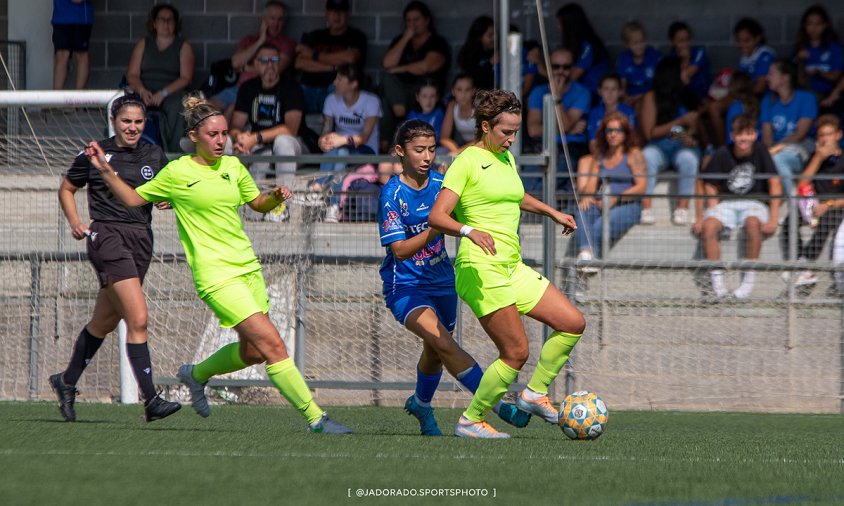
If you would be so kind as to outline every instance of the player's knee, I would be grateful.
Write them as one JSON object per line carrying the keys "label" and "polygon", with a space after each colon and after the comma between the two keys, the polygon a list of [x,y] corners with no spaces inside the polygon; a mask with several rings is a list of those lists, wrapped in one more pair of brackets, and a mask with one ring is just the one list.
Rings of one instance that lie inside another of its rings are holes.
{"label": "player's knee", "polygon": [[502,359],[511,364],[518,364],[520,369],[526,362],[529,357],[529,348],[527,343],[521,343],[517,345],[513,345],[502,351],[501,356]]}
{"label": "player's knee", "polygon": [[563,332],[574,334],[581,334],[585,331],[586,325],[586,319],[580,311],[576,311],[576,313],[574,314],[567,315],[562,324],[557,329],[555,325],[554,331]]}

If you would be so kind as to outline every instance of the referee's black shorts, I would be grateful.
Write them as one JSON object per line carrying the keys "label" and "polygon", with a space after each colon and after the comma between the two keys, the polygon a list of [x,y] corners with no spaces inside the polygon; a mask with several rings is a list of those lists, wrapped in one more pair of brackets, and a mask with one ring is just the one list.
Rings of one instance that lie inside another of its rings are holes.
{"label": "referee's black shorts", "polygon": [[105,288],[109,284],[125,279],[137,277],[143,282],[151,261],[153,246],[152,229],[142,224],[93,221],[90,225],[91,236],[86,239],[88,256],[97,274],[101,287]]}

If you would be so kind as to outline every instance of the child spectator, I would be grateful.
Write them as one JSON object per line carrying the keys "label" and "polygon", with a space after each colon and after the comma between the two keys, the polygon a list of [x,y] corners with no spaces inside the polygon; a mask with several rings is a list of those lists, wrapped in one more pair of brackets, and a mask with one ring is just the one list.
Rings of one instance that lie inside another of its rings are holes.
{"label": "child spectator", "polygon": [[497,56],[495,52],[495,40],[494,23],[492,18],[484,15],[475,19],[469,27],[465,42],[457,56],[457,61],[462,72],[470,76],[478,89],[492,89],[495,85],[495,66],[497,62]]}
{"label": "child spectator", "polygon": [[421,120],[431,125],[435,129],[437,142],[439,145],[441,131],[445,115],[445,112],[439,104],[439,95],[437,85],[432,81],[426,81],[417,88],[416,95],[417,108],[412,110],[408,115],[408,120],[417,119]]}
{"label": "child spectator", "polygon": [[618,56],[616,63],[616,72],[621,76],[624,87],[624,100],[627,104],[638,108],[641,98],[646,92],[651,90],[653,83],[654,71],[662,56],[661,53],[648,44],[646,31],[639,21],[626,22],[622,30],[622,37],[627,49]]}
{"label": "child spectator", "polygon": [[594,154],[596,149],[597,143],[596,139],[599,128],[606,115],[612,112],[618,111],[625,115],[633,128],[636,129],[636,116],[632,107],[619,101],[622,93],[622,81],[618,74],[613,73],[609,73],[601,79],[598,92],[601,99],[599,103],[590,110],[587,122],[587,133],[589,141],[589,152]]}
{"label": "child spectator", "polygon": [[739,69],[749,73],[754,81],[754,93],[761,96],[767,89],[766,77],[770,66],[776,59],[776,55],[773,49],[766,45],[764,30],[756,20],[751,18],[741,18],[734,27],[734,36],[741,53],[739,64]]}
{"label": "child spectator", "polygon": [[771,65],[768,74],[768,84],[771,90],[762,100],[760,118],[762,125],[762,139],[772,155],[777,171],[782,178],[785,195],[791,195],[792,177],[800,171],[808,160],[814,149],[814,142],[810,135],[813,123],[817,115],[817,104],[813,93],[798,88],[798,77],[796,64],[787,59],[781,59]]}
{"label": "child spectator", "polygon": [[757,129],[761,137],[761,125],[759,122],[759,100],[753,92],[753,81],[751,76],[747,72],[741,71],[737,71],[732,74],[728,88],[728,97],[731,101],[727,110],[726,118],[727,124],[726,140],[731,138],[731,127],[733,119],[739,115],[745,115],[754,118],[757,122]]}
{"label": "child spectator", "polygon": [[692,32],[688,24],[682,21],[676,21],[669,26],[668,35],[672,48],[669,55],[678,57],[681,62],[681,78],[686,87],[691,91],[701,100],[707,97],[711,79],[707,53],[703,46],[692,44]]}
{"label": "child spectator", "polygon": [[575,58],[575,63],[571,73],[571,79],[582,83],[593,94],[597,94],[597,90],[601,77],[609,71],[609,53],[589,21],[582,7],[576,3],[569,3],[562,6],[557,12],[556,16],[562,32],[563,47],[567,48]]}
{"label": "child spectator", "polygon": [[[698,183],[698,193],[705,195],[705,199],[699,199],[696,208],[697,219],[693,227],[693,232],[701,237],[706,260],[715,261],[720,259],[720,238],[722,230],[743,227],[745,231],[745,259],[758,260],[762,241],[775,233],[778,225],[779,198],[782,193],[780,180],[777,176],[770,156],[764,147],[756,143],[757,135],[755,119],[741,114],[733,120],[731,144],[718,149],[710,162],[702,169],[702,178]],[[750,296],[755,282],[755,271],[744,271],[740,286],[731,294],[738,299],[745,299]],[[724,283],[724,270],[715,269],[710,272],[713,293],[718,298],[728,297],[729,293]],[[706,179],[707,175],[729,175],[727,179]],[[761,175],[768,178],[756,178]],[[770,199],[761,196],[766,194]]]}
{"label": "child spectator", "polygon": [[465,74],[458,74],[453,81],[452,89],[453,98],[447,106],[441,132],[440,143],[447,150],[450,155],[455,156],[475,141],[475,123],[473,102],[476,90],[471,77]]}
{"label": "child spectator", "polygon": [[841,77],[844,70],[844,52],[833,27],[828,13],[821,5],[812,5],[802,15],[795,48],[795,60],[809,78],[809,88],[816,96],[819,101],[824,101],[833,90]]}

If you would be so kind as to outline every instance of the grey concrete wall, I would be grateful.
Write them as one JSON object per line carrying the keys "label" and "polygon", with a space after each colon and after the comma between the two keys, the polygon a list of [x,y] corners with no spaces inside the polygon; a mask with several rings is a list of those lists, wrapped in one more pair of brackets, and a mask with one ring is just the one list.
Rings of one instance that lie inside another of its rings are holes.
{"label": "grey concrete wall", "polygon": [[[739,56],[732,42],[731,27],[742,16],[753,15],[765,26],[769,43],[783,54],[789,53],[802,11],[813,2],[790,0],[677,0],[667,3],[650,0],[607,0],[598,2],[581,2],[601,35],[615,55],[621,48],[620,28],[625,21],[637,19],[644,23],[654,44],[664,48],[667,26],[675,19],[684,19],[694,28],[697,42],[707,45],[714,68],[735,65]],[[257,29],[264,0],[172,0],[172,4],[179,8],[184,18],[184,33],[194,46],[197,57],[197,79],[203,79],[210,62],[229,56],[240,37]],[[95,0],[96,18],[91,48],[91,87],[108,87],[116,84],[123,73],[134,42],[143,36],[146,15],[157,0]],[[406,2],[393,0],[352,0],[351,24],[366,32],[370,43],[367,67],[376,79],[381,59],[391,39],[401,31],[401,11]],[[494,15],[493,2],[489,0],[428,0],[438,31],[452,43],[456,55],[472,19],[481,14]],[[324,0],[288,0],[290,15],[286,32],[299,41],[302,33],[322,26]],[[527,38],[539,38],[534,0],[511,0],[512,22],[521,27]],[[559,43],[559,32],[553,15],[564,1],[544,0],[547,26],[552,48]],[[820,2],[828,8],[840,33],[844,33],[844,12],[834,8],[835,2],[825,0]],[[9,0],[0,0],[1,7]]]}

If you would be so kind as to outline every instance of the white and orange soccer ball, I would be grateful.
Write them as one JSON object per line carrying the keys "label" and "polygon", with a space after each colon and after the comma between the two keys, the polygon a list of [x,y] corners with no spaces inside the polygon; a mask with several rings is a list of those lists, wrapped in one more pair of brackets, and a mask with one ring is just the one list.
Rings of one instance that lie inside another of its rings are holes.
{"label": "white and orange soccer ball", "polygon": [[559,424],[564,434],[571,439],[578,440],[590,440],[598,438],[605,430],[608,419],[608,411],[605,403],[596,393],[587,391],[578,391],[567,396],[562,403],[559,413]]}

